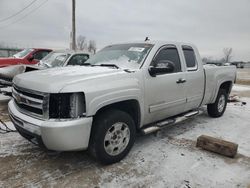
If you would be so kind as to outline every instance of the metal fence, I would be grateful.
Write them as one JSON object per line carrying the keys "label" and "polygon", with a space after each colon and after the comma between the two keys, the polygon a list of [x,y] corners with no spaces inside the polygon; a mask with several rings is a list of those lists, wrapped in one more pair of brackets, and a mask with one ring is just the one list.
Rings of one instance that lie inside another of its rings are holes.
{"label": "metal fence", "polygon": [[0,57],[10,57],[17,53],[18,52],[22,50],[23,49],[13,48],[0,48]]}

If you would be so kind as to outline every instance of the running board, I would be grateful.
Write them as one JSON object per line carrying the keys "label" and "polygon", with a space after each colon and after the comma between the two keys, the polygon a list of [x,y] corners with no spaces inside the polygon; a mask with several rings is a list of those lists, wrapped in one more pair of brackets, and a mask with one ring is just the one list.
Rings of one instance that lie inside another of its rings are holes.
{"label": "running board", "polygon": [[198,111],[192,111],[184,114],[180,116],[178,116],[174,118],[170,118],[157,123],[152,125],[153,126],[150,126],[141,130],[144,135],[152,133],[161,129],[167,127],[171,125],[174,125],[188,119],[197,115],[201,114],[201,111],[197,110]]}

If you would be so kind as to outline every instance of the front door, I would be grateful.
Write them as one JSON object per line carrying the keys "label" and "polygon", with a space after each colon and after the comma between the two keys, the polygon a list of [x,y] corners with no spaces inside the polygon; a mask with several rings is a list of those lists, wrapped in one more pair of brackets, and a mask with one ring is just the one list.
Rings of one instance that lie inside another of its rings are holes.
{"label": "front door", "polygon": [[152,76],[146,72],[145,78],[145,111],[147,115],[145,117],[144,124],[155,122],[180,113],[184,111],[186,103],[186,92],[185,94],[186,88],[186,76],[182,69],[180,58],[178,51],[176,47],[172,45],[168,45],[161,48],[157,53],[152,62],[150,66],[155,66],[159,63],[164,62],[171,62],[174,66],[174,71],[167,73],[160,73],[154,76]]}

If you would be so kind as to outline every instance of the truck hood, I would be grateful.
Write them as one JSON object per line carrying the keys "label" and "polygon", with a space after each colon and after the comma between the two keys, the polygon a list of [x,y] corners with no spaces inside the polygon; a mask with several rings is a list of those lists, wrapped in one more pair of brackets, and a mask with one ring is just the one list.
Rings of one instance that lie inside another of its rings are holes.
{"label": "truck hood", "polygon": [[58,93],[63,88],[68,85],[74,84],[78,82],[85,82],[88,80],[98,79],[102,79],[103,77],[112,76],[119,74],[130,74],[121,69],[115,69],[108,67],[97,67],[75,66],[72,67],[68,67],[52,68],[44,70],[29,72],[15,76],[13,81],[15,85],[32,90],[50,93]]}
{"label": "truck hood", "polygon": [[12,57],[8,58],[0,58],[0,67],[3,67],[15,64],[18,64],[22,62],[23,60],[19,58],[15,58]]}

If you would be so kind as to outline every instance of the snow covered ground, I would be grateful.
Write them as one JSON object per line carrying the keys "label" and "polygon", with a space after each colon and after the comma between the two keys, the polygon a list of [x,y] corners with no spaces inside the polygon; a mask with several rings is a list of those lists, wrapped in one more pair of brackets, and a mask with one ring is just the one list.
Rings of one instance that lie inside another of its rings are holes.
{"label": "snow covered ground", "polygon": [[[70,152],[56,153],[44,151],[28,142],[16,133],[0,134],[0,187],[109,187],[180,187],[184,188],[195,187],[248,187],[250,183],[250,98],[242,98],[248,105],[243,105],[240,103],[229,103],[226,111],[223,117],[214,119],[207,116],[206,111],[197,117],[175,126],[169,127],[155,134],[138,137],[134,147],[126,158],[119,163],[108,166],[103,166],[98,163],[88,156],[86,152]],[[197,137],[203,134],[213,136],[225,139],[239,144],[238,155],[233,159],[221,156],[195,147]],[[236,88],[233,90],[240,90]]]}
{"label": "snow covered ground", "polygon": [[233,86],[233,91],[237,91],[235,92],[240,91],[250,91],[250,86],[245,85],[241,85],[237,84]]}

